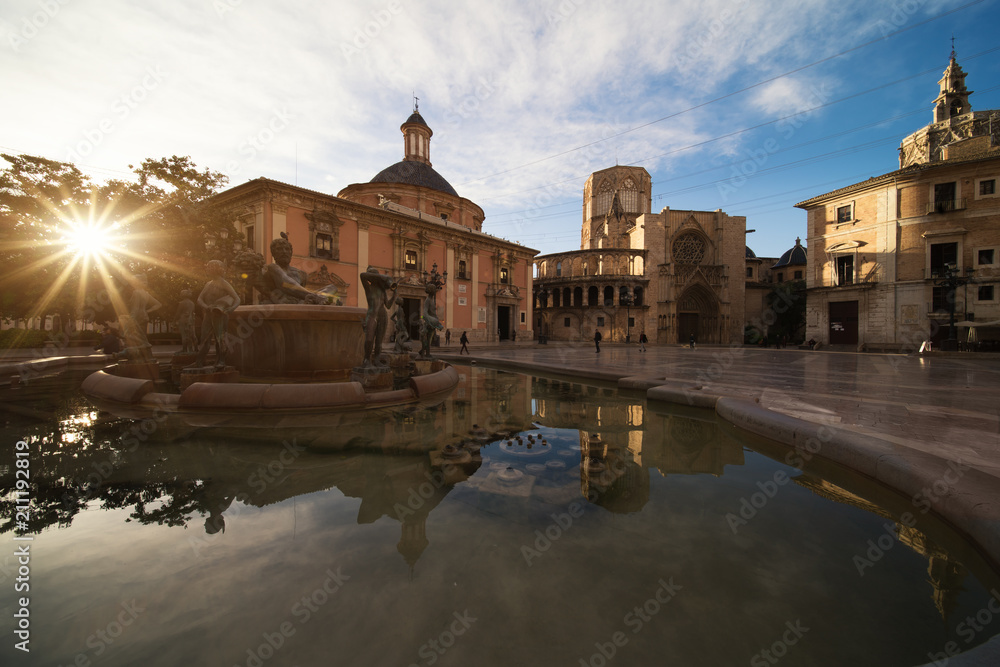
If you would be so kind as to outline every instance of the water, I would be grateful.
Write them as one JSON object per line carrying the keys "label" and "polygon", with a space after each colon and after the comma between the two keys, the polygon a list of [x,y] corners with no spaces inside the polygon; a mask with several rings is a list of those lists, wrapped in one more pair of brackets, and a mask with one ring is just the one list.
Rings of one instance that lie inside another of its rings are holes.
{"label": "water", "polygon": [[[79,377],[38,380],[2,395],[1,489],[0,613],[6,620],[0,659],[4,665],[573,665],[918,665],[954,646],[967,650],[1000,631],[989,593],[997,578],[948,529],[891,493],[835,469],[822,477],[784,465],[781,447],[746,438],[704,413],[662,412],[608,389],[465,366],[459,388],[442,404],[360,415],[239,416],[226,424],[138,414],[126,419],[100,410],[76,392]],[[30,542],[14,542],[16,442],[28,442],[31,484]],[[17,650],[9,626],[22,596],[30,596],[30,654]],[[15,547],[30,544],[30,591],[18,593]]]}

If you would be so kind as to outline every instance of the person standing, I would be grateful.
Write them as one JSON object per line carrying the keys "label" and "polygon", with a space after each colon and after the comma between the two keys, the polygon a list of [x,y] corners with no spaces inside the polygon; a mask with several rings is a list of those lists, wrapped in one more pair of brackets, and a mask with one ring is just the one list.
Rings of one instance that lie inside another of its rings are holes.
{"label": "person standing", "polygon": [[599,329],[595,329],[595,333],[593,339],[595,343],[596,353],[600,353],[600,343],[602,339],[602,336]]}
{"label": "person standing", "polygon": [[446,346],[450,345],[450,337],[451,339],[450,329],[446,329],[445,334],[445,342]]}
{"label": "person standing", "polygon": [[690,349],[695,349],[696,343],[694,334],[692,333],[689,340]]}
{"label": "person standing", "polygon": [[464,352],[467,354],[471,354],[468,349],[467,345],[468,345],[469,340],[465,331],[463,331],[460,340],[461,345],[460,354]]}
{"label": "person standing", "polygon": [[639,339],[639,343],[640,351],[645,352],[646,350],[645,346],[648,340],[644,331],[641,331]]}

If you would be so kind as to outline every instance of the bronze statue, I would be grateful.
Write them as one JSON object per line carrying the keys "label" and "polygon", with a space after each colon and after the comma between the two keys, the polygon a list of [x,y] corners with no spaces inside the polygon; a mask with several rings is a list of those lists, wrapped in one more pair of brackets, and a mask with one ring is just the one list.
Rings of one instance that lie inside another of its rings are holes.
{"label": "bronze statue", "polygon": [[202,367],[210,345],[214,339],[217,358],[215,368],[224,368],[227,349],[225,338],[229,315],[240,303],[239,297],[230,284],[222,277],[224,266],[219,260],[211,260],[205,265],[210,278],[199,295],[197,302],[204,312],[202,332],[202,343],[195,361],[190,367],[194,368]]}
{"label": "bronze statue", "polygon": [[436,293],[444,286],[447,276],[447,271],[443,276],[437,272],[437,264],[434,264],[429,277],[425,283],[426,296],[424,301],[421,322],[421,351],[419,357],[425,359],[430,359],[430,345],[434,332],[444,329],[436,314]]}
{"label": "bronze statue", "polygon": [[397,303],[395,310],[391,318],[394,323],[395,331],[395,339],[394,352],[398,353],[402,353],[406,351],[406,345],[410,340],[405,314],[401,304]]}
{"label": "bronze statue", "polygon": [[[380,366],[381,347],[387,324],[387,309],[391,309],[395,303],[397,295],[397,283],[392,280],[390,276],[381,273],[372,266],[368,266],[367,271],[360,276],[368,304],[366,316],[363,324],[365,333],[364,352],[364,366]],[[390,299],[387,294],[388,289],[394,291]]]}
{"label": "bronze statue", "polygon": [[133,288],[129,303],[128,313],[120,318],[126,345],[125,353],[129,360],[147,362],[151,360],[151,346],[146,335],[149,318],[149,314],[161,308],[162,304],[147,292],[147,277],[142,274],[136,274],[133,278]]}
{"label": "bronze statue", "polygon": [[326,294],[312,292],[303,286],[307,277],[307,273],[290,265],[293,249],[285,232],[281,232],[280,238],[276,238],[271,242],[270,247],[274,262],[264,267],[257,285],[263,303],[288,304],[328,304],[332,299]]}
{"label": "bronze statue", "polygon": [[195,305],[191,298],[192,294],[191,290],[186,289],[181,291],[182,298],[178,305],[175,315],[175,320],[177,324],[181,339],[182,353],[191,353],[197,351],[197,340],[195,330]]}

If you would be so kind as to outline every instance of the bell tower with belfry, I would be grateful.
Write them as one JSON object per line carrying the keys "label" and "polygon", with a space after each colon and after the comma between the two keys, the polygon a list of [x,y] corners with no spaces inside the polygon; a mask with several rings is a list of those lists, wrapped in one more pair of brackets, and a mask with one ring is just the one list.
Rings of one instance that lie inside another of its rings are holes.
{"label": "bell tower with belfry", "polygon": [[952,48],[949,64],[938,83],[940,87],[939,95],[934,101],[934,115],[933,122],[940,122],[972,111],[968,98],[973,91],[967,90],[965,80],[967,75],[956,61],[956,53],[954,47],[954,38],[952,38]]}

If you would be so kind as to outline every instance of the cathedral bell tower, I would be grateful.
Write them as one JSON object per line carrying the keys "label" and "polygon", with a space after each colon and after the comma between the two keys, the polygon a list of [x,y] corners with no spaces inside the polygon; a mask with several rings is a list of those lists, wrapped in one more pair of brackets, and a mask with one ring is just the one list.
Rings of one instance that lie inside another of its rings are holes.
{"label": "cathedral bell tower", "polygon": [[972,111],[968,98],[973,91],[967,90],[965,83],[966,74],[956,60],[956,54],[953,47],[949,64],[939,82],[940,90],[938,97],[934,101],[934,122],[940,122]]}

